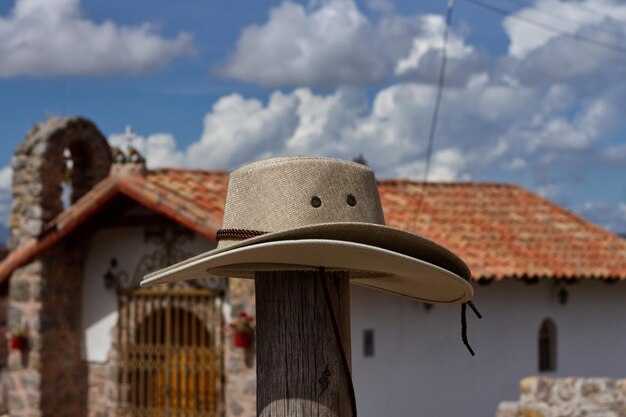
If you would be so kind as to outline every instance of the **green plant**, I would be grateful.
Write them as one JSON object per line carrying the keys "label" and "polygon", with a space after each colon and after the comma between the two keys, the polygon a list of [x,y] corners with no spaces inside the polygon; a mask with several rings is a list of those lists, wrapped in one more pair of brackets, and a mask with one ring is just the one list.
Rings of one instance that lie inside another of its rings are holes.
{"label": "green plant", "polygon": [[254,318],[243,310],[239,315],[236,320],[229,324],[228,329],[240,333],[252,333],[254,330],[253,321],[254,323]]}
{"label": "green plant", "polygon": [[17,337],[26,338],[28,334],[28,331],[26,327],[19,327],[17,328],[12,330],[10,333],[12,337]]}

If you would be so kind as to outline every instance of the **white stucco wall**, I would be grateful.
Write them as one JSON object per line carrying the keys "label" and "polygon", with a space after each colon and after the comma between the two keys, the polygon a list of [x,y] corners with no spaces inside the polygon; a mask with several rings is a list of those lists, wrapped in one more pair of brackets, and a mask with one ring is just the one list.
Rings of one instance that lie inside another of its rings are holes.
{"label": "white stucco wall", "polygon": [[[84,347],[83,358],[91,362],[104,362],[111,347],[112,339],[112,331],[117,321],[117,298],[114,290],[107,290],[104,285],[103,276],[109,267],[111,258],[116,258],[118,262],[117,270],[123,270],[132,276],[144,255],[161,249],[158,245],[144,240],[144,227],[122,227],[102,230],[93,235],[88,243],[89,247],[85,268],[85,276],[83,282],[83,313]],[[214,247],[214,243],[200,237],[196,236],[191,240],[180,246],[187,252],[194,255],[209,250]]]}
{"label": "white stucco wall", "polygon": [[[436,305],[428,312],[421,303],[353,285],[351,292],[352,336],[352,365],[360,417],[492,417],[500,400],[515,400],[519,397],[518,384],[521,378],[538,373],[538,331],[543,318],[550,317],[556,322],[558,334],[557,372],[546,374],[550,376],[591,376],[626,377],[626,283],[608,285],[600,282],[581,282],[566,287],[570,293],[568,304],[563,306],[558,303],[554,282],[547,280],[534,285],[510,280],[483,286],[475,285],[475,301],[485,318],[479,321],[468,309],[469,339],[478,356],[472,358],[462,344],[460,336],[460,306]],[[112,333],[117,320],[117,303],[114,291],[104,289],[103,277],[111,258],[118,258],[118,269],[133,274],[143,255],[158,250],[157,245],[144,241],[144,229],[124,227],[99,231],[90,239],[83,286],[84,358],[92,362],[104,362],[111,347]],[[375,356],[363,357],[363,333],[364,329],[375,329]],[[195,254],[211,249],[214,244],[197,236],[193,241],[184,245],[186,251]]]}
{"label": "white stucco wall", "polygon": [[[436,305],[429,312],[424,309],[423,304],[353,285],[351,293],[353,372],[360,417],[452,417],[492,417],[500,401],[517,399],[519,395],[518,383],[521,378],[538,373],[538,331],[543,318],[550,317],[556,322],[558,335],[557,371],[545,374],[552,376],[593,376],[626,377],[626,283],[609,284],[588,281],[566,286],[571,295],[566,306],[558,304],[554,282],[548,280],[532,285],[510,280],[482,286],[475,285],[475,301],[484,318],[479,321],[468,308],[469,341],[478,355],[471,357],[462,343],[460,335],[460,306]],[[363,357],[363,333],[364,329],[375,329],[375,357]]]}

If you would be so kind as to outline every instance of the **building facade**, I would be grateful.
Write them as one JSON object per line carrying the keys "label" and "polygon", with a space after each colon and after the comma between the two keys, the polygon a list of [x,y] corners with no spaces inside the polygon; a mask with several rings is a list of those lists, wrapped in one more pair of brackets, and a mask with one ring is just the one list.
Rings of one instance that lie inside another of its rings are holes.
{"label": "building facade", "polygon": [[[30,132],[14,158],[14,196],[9,255],[0,264],[0,281],[8,282],[7,321],[10,336],[26,334],[27,345],[8,350],[8,407],[12,416],[254,416],[255,412],[255,347],[236,348],[224,327],[242,312],[254,315],[254,283],[234,278],[204,278],[145,289],[138,288],[139,279],[147,273],[215,247],[215,234],[220,226],[228,176],[226,172],[170,169],[147,170],[140,158],[113,151],[95,125],[84,119],[50,119]],[[626,373],[626,326],[620,318],[626,315],[626,242],[519,187],[497,184],[467,183],[423,184],[399,179],[378,182],[387,224],[425,235],[458,253],[470,265],[475,281],[475,301],[485,318],[481,322],[469,315],[469,339],[477,355],[471,358],[461,342],[459,306],[430,305],[355,286],[351,290],[352,364],[359,414],[364,417],[425,415],[429,417],[494,415],[500,401],[517,398],[519,380],[529,375],[623,377]]]}

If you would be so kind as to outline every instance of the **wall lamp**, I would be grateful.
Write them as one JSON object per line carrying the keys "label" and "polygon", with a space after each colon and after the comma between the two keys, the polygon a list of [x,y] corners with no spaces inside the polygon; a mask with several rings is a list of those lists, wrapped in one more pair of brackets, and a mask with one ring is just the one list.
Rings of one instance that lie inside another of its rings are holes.
{"label": "wall lamp", "polygon": [[116,271],[118,266],[118,262],[116,258],[111,258],[109,267],[103,276],[104,285],[107,290],[118,289],[122,283],[128,282],[128,274],[124,271]]}

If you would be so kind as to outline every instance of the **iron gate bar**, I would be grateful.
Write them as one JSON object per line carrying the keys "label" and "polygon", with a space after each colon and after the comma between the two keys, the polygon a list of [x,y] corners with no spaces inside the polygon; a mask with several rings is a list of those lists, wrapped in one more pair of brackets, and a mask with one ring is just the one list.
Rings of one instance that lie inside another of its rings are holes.
{"label": "iron gate bar", "polygon": [[140,289],[120,295],[118,332],[120,369],[119,385],[121,416],[133,417],[218,417],[223,407],[221,401],[223,394],[222,358],[218,353],[222,347],[221,332],[222,323],[221,310],[221,301],[219,293],[208,290],[170,287],[153,289]]}

